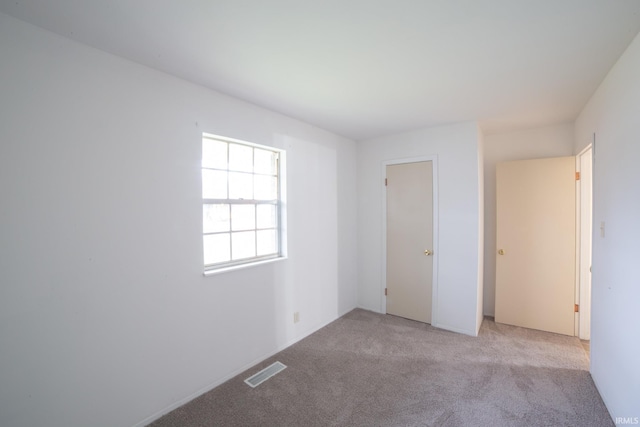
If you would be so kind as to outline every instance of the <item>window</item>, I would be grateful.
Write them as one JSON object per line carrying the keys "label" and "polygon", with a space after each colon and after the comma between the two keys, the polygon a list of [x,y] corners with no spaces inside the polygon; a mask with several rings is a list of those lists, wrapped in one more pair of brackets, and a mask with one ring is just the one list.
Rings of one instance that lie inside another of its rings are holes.
{"label": "window", "polygon": [[204,134],[202,146],[203,241],[205,272],[227,267],[282,257],[282,228],[281,159],[284,155],[283,151],[260,145]]}

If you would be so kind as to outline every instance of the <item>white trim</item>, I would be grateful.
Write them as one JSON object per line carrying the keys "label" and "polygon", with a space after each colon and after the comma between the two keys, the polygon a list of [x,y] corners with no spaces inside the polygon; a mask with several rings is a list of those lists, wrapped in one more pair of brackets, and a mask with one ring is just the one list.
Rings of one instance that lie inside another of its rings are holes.
{"label": "white trim", "polygon": [[[582,215],[581,208],[582,204],[581,197],[581,193],[582,175],[580,179],[575,181],[575,251],[574,284],[574,304],[580,304],[580,269],[582,237],[581,234],[581,223]],[[581,313],[577,312],[574,315],[574,336],[579,336],[580,332],[579,324],[580,324]],[[576,173],[581,173],[580,155],[575,156],[575,169]]]}
{"label": "white trim", "polygon": [[256,266],[268,264],[281,261],[288,259],[286,256],[284,257],[277,257],[259,261],[247,262],[240,264],[214,269],[205,270],[203,273],[204,276],[211,276],[228,272],[235,271]]}
{"label": "white trim", "polygon": [[[576,293],[577,303],[580,304],[580,312],[577,319],[576,334],[580,339],[586,340],[590,340],[591,298],[591,275],[590,271],[591,265],[592,240],[593,228],[592,212],[593,182],[593,155],[592,144],[590,144],[576,156],[577,169],[581,172],[581,179],[577,188],[576,206],[577,208],[577,239],[578,244],[576,258]],[[591,158],[591,164],[586,176],[582,167],[583,157],[588,153]],[[591,190],[591,196],[587,201],[582,196],[582,192]],[[584,179],[589,179],[592,185],[588,188],[583,188],[583,183]],[[588,225],[583,220],[583,219],[588,220]]]}
{"label": "white trim", "polygon": [[237,144],[250,146],[254,148],[265,149],[265,148],[272,151],[282,152],[285,151],[284,149],[263,144],[256,143],[244,140],[237,139],[219,135],[203,132],[201,137],[205,138],[224,141],[224,142],[228,142]]}
{"label": "white trim", "polygon": [[381,297],[380,312],[386,314],[386,297],[383,292],[387,286],[386,279],[386,269],[387,247],[386,237],[387,229],[386,225],[387,221],[386,209],[387,203],[385,179],[387,166],[391,165],[432,161],[433,211],[433,255],[432,300],[432,307],[431,324],[436,326],[438,318],[438,262],[439,258],[438,241],[438,211],[438,155],[431,155],[429,156],[422,156],[383,161],[381,167],[382,215],[382,260],[381,264],[382,272],[382,276],[380,293]]}
{"label": "white trim", "polygon": [[581,151],[577,154],[577,156],[581,156],[587,152],[587,151],[592,149],[593,144],[591,143],[590,143]]}
{"label": "white trim", "polygon": [[474,337],[478,337],[478,333],[474,330],[470,330],[451,326],[445,324],[433,323],[432,322],[431,326],[448,331],[466,335]]}

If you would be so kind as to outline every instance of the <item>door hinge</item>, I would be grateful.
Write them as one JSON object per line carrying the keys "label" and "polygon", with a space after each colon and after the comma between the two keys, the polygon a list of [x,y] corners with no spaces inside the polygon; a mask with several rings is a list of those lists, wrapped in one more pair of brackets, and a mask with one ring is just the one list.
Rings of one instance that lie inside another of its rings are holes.
{"label": "door hinge", "polygon": [[581,175],[579,171],[577,172],[575,172],[575,177],[576,181],[579,181],[581,177]]}
{"label": "door hinge", "polygon": [[574,304],[574,312],[577,313],[579,312],[579,304]]}
{"label": "door hinge", "polygon": [[387,296],[387,289],[386,287],[384,292],[385,296]]}
{"label": "door hinge", "polygon": [[385,186],[387,186],[388,182],[387,178],[385,178]]}

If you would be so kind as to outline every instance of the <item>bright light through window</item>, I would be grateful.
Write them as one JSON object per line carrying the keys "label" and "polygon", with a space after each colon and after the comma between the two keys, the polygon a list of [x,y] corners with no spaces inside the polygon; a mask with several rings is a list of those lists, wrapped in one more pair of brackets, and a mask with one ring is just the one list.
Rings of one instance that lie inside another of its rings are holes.
{"label": "bright light through window", "polygon": [[281,159],[284,152],[267,147],[205,134],[202,143],[202,154],[203,241],[205,270],[213,270],[223,267],[263,260],[282,256],[282,236]]}

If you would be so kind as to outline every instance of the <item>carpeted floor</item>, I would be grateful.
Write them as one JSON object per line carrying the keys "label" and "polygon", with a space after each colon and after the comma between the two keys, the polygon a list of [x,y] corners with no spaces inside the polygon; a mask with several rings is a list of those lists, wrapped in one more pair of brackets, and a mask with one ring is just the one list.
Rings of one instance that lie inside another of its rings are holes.
{"label": "carpeted floor", "polygon": [[[558,426],[601,427],[614,425],[588,372],[588,360],[580,341],[576,338],[504,325],[485,319],[478,337],[471,337],[441,330],[413,321],[356,309],[315,333],[244,373],[157,420],[152,426],[436,426]],[[243,380],[277,360],[287,365],[286,369],[253,390]]]}

